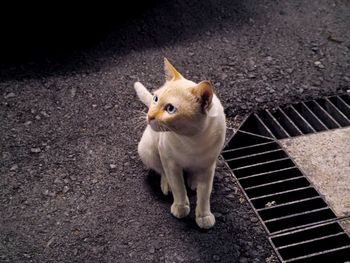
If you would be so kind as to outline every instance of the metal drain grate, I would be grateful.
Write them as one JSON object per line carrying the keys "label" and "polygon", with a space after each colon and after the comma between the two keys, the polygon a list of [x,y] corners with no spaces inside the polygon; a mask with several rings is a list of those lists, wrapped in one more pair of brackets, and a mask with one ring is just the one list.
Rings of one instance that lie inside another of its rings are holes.
{"label": "metal drain grate", "polygon": [[284,107],[278,107],[274,111],[264,110],[251,115],[241,128],[240,130],[250,132],[277,139],[282,139],[312,133],[349,126],[350,124],[350,95],[345,94],[345,95],[329,97],[320,99],[291,105]]}
{"label": "metal drain grate", "polygon": [[271,242],[282,262],[325,262],[332,259],[332,263],[350,261],[350,238],[344,231],[338,222],[335,214],[299,168],[279,144],[278,139],[280,139],[342,127],[350,126],[350,95],[342,95],[301,103],[280,108],[273,112],[266,110],[251,114],[229,141],[222,153],[223,158],[237,180],[247,199],[258,216],[268,234]]}

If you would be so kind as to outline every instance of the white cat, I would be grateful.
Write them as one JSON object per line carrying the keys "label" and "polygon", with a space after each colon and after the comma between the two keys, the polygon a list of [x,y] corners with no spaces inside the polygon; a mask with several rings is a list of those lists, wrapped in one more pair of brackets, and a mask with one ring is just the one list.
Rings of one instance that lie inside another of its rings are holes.
{"label": "white cat", "polygon": [[183,176],[183,170],[188,173],[188,184],[190,188],[197,191],[196,222],[199,227],[206,229],[211,228],[215,223],[215,218],[210,209],[210,199],[216,162],[224,143],[226,131],[225,115],[220,101],[214,93],[212,85],[209,81],[203,81],[198,84],[186,79],[172,66],[168,60],[164,59],[166,78],[165,84],[152,95],[140,82],[135,82],[134,87],[139,98],[149,109],[147,116],[148,124],[138,146],[138,152],[142,161],[147,167],[156,171],[161,175],[161,190],[166,196],[171,190],[174,200],[170,211],[176,218],[183,218],[189,214],[190,208]]}

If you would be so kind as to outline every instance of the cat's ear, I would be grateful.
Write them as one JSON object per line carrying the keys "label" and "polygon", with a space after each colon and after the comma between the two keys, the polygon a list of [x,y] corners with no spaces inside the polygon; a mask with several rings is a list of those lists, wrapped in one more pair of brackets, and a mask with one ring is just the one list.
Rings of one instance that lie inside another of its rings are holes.
{"label": "cat's ear", "polygon": [[191,89],[191,93],[195,95],[198,99],[199,102],[201,106],[201,108],[204,113],[208,111],[211,107],[214,91],[213,87],[210,81],[202,81],[196,86],[192,88]]}
{"label": "cat's ear", "polygon": [[176,80],[183,78],[182,76],[168,60],[167,58],[164,58],[164,67],[166,79],[167,81]]}

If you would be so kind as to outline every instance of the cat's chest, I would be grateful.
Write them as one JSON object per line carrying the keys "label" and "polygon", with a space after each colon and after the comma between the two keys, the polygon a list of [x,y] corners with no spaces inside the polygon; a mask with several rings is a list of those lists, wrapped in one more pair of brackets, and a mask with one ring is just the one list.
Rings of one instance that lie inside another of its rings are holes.
{"label": "cat's chest", "polygon": [[160,141],[160,150],[164,152],[169,158],[175,161],[184,168],[197,168],[212,164],[218,156],[222,145],[221,138],[212,138],[200,140],[180,140],[182,139],[167,137]]}

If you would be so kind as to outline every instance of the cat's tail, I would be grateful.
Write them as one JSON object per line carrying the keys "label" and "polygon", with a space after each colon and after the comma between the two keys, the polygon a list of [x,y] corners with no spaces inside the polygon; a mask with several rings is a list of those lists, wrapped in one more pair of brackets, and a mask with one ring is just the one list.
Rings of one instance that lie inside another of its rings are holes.
{"label": "cat's tail", "polygon": [[135,82],[134,84],[134,88],[138,96],[142,103],[143,102],[148,108],[151,104],[152,100],[152,94],[146,89],[144,85],[139,82]]}

